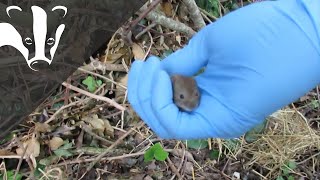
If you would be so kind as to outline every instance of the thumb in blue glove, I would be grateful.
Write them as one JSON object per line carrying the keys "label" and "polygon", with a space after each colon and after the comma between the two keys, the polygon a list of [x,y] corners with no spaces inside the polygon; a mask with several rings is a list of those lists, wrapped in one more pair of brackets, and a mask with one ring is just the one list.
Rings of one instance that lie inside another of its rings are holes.
{"label": "thumb in blue glove", "polygon": [[[195,139],[212,137],[227,138],[239,137],[247,131],[264,120],[270,114],[300,97],[318,84],[320,80],[320,61],[319,32],[315,22],[320,22],[312,14],[320,14],[318,9],[307,8],[315,6],[320,7],[320,3],[315,1],[282,0],[278,1],[263,2],[247,6],[225,16],[216,22],[207,26],[194,36],[186,47],[174,53],[161,62],[155,57],[150,58],[145,62],[134,62],[129,73],[128,90],[129,102],[145,122],[162,138],[185,139]],[[205,72],[196,77],[201,94],[200,106],[191,113],[182,112],[174,105],[172,98],[172,88],[169,76],[173,74],[178,74],[190,76],[194,75],[201,67],[205,67]]]}

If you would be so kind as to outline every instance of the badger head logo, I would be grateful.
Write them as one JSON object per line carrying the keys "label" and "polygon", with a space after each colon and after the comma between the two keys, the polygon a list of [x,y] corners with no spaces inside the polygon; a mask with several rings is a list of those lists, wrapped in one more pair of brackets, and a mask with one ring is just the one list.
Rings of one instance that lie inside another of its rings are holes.
{"label": "badger head logo", "polygon": [[[36,6],[32,6],[31,8],[33,16],[33,40],[29,36],[23,39],[19,33],[11,24],[7,23],[0,23],[0,47],[3,46],[8,45],[13,47],[20,51],[27,63],[30,69],[37,71],[39,70],[33,67],[37,64],[41,62],[50,65],[52,61],[60,40],[62,34],[65,28],[65,24],[60,24],[55,31],[54,37],[47,38],[47,15],[45,11],[40,7]],[[21,7],[15,6],[9,6],[6,10],[8,16],[10,17],[10,10],[17,10],[22,11]],[[53,8],[52,7],[52,11],[59,10],[63,10],[64,12],[63,18],[67,13],[67,8],[63,6],[57,6]],[[34,46],[35,54],[31,59],[29,56],[29,49],[25,46],[32,45]],[[50,47],[50,58],[46,57],[45,53],[45,49],[46,45]]]}

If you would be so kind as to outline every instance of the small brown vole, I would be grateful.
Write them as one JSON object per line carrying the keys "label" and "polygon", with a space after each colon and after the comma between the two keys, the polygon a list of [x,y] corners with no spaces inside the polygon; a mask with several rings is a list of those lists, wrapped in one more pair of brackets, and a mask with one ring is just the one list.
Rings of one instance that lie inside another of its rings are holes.
{"label": "small brown vole", "polygon": [[196,82],[192,77],[188,77],[180,75],[172,75],[171,78],[172,83],[173,87],[173,100],[176,105],[182,110],[187,111],[191,111],[198,107],[200,100],[200,93]]}

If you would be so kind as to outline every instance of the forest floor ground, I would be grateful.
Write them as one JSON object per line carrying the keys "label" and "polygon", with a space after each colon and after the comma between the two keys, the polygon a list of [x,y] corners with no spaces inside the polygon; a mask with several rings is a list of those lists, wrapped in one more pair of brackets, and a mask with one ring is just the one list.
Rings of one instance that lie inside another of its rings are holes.
{"label": "forest floor ground", "polygon": [[[308,93],[295,102],[276,112],[266,119],[265,123],[239,138],[233,139],[207,139],[188,141],[162,140],[156,136],[148,126],[144,124],[128,103],[126,87],[127,73],[134,58],[143,58],[151,54],[163,58],[182,47],[187,43],[192,32],[197,32],[202,23],[193,23],[195,18],[201,18],[206,25],[213,22],[230,12],[249,4],[258,2],[224,0],[196,1],[200,9],[199,13],[193,16],[189,15],[193,0],[167,0],[160,3],[148,14],[143,15],[144,9],[129,21],[140,16],[142,20],[131,29],[132,37],[124,37],[120,30],[116,32],[112,38],[106,42],[107,46],[98,54],[93,55],[91,61],[100,62],[101,68],[86,70],[86,65],[75,72],[71,79],[78,82],[81,91],[68,90],[62,86],[39,108],[24,122],[18,127],[15,136],[10,136],[1,142],[0,156],[5,159],[0,166],[1,178],[6,179],[20,178],[49,179],[140,179],[148,180],[155,179],[284,179],[320,179],[319,147],[320,143],[319,128],[320,116],[319,91],[318,87]],[[115,100],[120,106],[127,107],[127,111],[121,111],[103,101],[86,95],[82,92],[87,92]],[[111,68],[122,66],[126,71],[102,71],[103,67]],[[35,114],[42,114],[43,120],[33,117]],[[134,41],[128,44],[124,42],[129,38]],[[153,156],[165,157],[164,159],[158,158],[152,160]],[[151,152],[152,147],[158,151]],[[45,123],[49,118],[51,123]]]}

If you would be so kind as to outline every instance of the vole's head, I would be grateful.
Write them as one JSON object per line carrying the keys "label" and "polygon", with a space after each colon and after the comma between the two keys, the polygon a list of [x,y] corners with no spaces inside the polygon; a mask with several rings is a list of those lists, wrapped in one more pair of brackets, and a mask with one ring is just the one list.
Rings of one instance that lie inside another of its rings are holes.
{"label": "vole's head", "polygon": [[196,82],[193,78],[179,75],[175,75],[171,76],[171,78],[172,83],[173,87],[173,100],[176,105],[181,109],[185,111],[191,111],[198,107],[200,100],[200,93]]}

